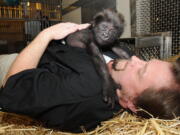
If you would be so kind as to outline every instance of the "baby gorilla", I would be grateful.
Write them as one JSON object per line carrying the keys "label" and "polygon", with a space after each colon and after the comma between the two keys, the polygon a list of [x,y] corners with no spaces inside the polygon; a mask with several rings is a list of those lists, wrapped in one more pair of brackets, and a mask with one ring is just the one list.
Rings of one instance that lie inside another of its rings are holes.
{"label": "baby gorilla", "polygon": [[[88,54],[92,56],[93,63],[95,64],[96,71],[98,72],[102,79],[103,85],[103,96],[105,101],[112,105],[113,108],[115,101],[115,90],[117,89],[117,85],[116,84],[111,77],[108,71],[106,63],[100,50],[98,49],[102,49],[104,48],[109,47],[113,50],[114,50],[113,46],[116,40],[120,37],[123,32],[124,28],[124,19],[122,15],[112,10],[108,9],[105,10],[95,15],[90,27],[86,29],[79,31],[69,35],[66,39],[66,43],[71,46],[79,47],[88,49],[87,50]],[[116,50],[117,52],[118,48],[118,46]]]}

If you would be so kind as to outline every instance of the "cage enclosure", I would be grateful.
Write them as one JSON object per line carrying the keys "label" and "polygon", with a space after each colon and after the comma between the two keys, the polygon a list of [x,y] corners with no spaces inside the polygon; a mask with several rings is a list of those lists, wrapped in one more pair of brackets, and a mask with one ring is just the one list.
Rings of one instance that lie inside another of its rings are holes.
{"label": "cage enclosure", "polygon": [[161,33],[163,34],[165,32],[172,33],[168,36],[172,38],[164,42],[169,42],[167,47],[166,45],[163,47],[169,50],[165,50],[164,54],[165,58],[171,56],[178,55],[180,52],[180,1],[178,0],[131,0],[131,22],[132,36],[135,37],[140,37],[146,35],[158,35],[156,34]]}
{"label": "cage enclosure", "polygon": [[13,2],[13,0],[10,4],[8,0],[4,1],[1,1],[0,6],[0,54],[5,53],[9,53],[18,52],[23,48],[43,29],[49,26],[57,23],[61,21],[61,0],[21,0],[17,2]]}

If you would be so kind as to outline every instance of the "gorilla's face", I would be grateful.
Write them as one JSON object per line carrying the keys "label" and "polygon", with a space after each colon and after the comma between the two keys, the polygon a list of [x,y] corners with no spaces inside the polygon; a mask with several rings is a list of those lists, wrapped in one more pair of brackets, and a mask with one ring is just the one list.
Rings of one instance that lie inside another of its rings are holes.
{"label": "gorilla's face", "polygon": [[106,45],[111,44],[120,37],[123,32],[124,28],[124,20],[123,16],[111,10],[103,10],[105,11],[98,14],[94,17],[93,28],[93,32],[95,39],[99,46],[103,46]]}
{"label": "gorilla's face", "polygon": [[96,28],[95,26],[94,31],[95,39],[98,44],[98,45],[103,46],[101,45],[112,44],[120,35],[120,33],[111,22],[107,22],[106,21],[102,22],[96,25]]}

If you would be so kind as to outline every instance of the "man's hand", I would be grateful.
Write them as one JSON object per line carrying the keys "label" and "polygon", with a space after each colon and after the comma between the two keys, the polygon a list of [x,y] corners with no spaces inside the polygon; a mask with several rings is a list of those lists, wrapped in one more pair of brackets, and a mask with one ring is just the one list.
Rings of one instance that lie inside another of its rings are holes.
{"label": "man's hand", "polygon": [[50,41],[53,40],[57,40],[65,38],[66,36],[76,31],[84,29],[90,26],[90,24],[77,24],[68,22],[66,23],[60,23],[47,28],[43,31],[42,31],[45,35],[46,33],[46,39],[47,37]]}

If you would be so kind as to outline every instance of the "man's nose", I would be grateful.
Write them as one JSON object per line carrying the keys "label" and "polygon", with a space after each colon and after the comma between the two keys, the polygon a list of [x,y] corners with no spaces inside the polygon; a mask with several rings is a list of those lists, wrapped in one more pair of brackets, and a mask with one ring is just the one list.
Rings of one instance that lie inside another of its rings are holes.
{"label": "man's nose", "polygon": [[136,56],[132,56],[131,59],[132,66],[133,65],[140,65],[138,66],[143,65],[146,63],[145,61],[140,59]]}
{"label": "man's nose", "polygon": [[131,59],[137,61],[135,60],[139,60],[140,59],[136,56],[132,56]]}

